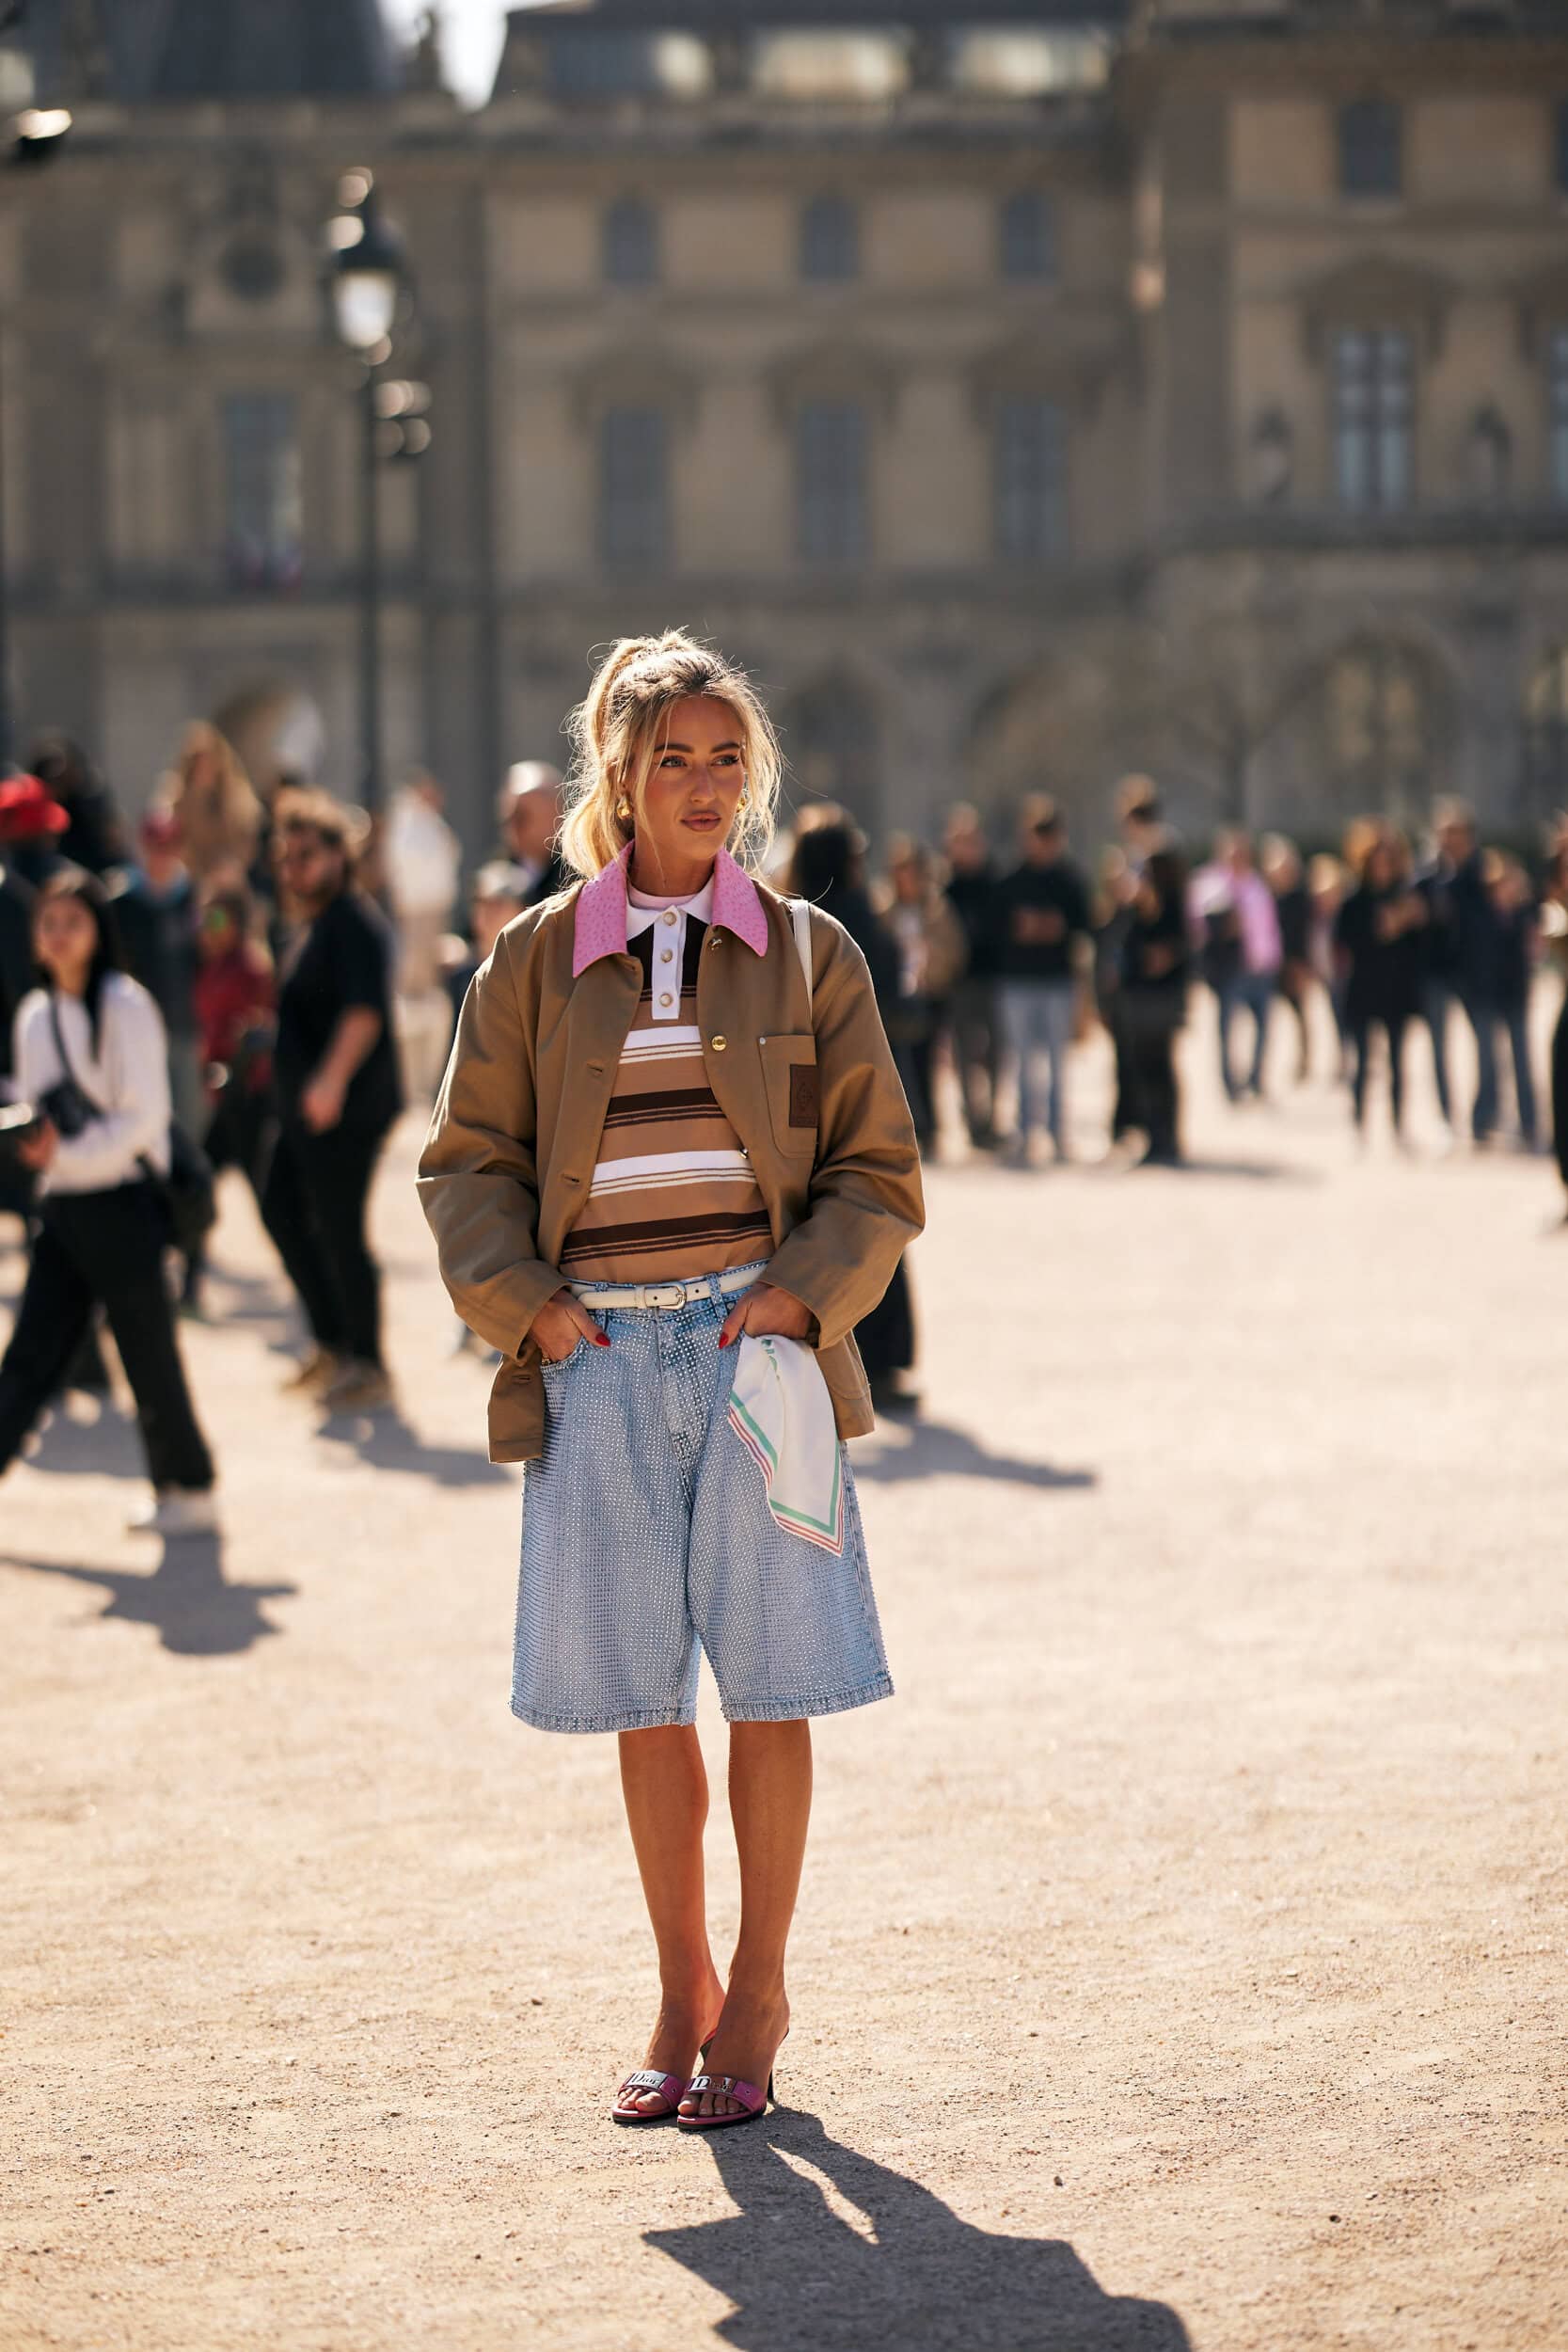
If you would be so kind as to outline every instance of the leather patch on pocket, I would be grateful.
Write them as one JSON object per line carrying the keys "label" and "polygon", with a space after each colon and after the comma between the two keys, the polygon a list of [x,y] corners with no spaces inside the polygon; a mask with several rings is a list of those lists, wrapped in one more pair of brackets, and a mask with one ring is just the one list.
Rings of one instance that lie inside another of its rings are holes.
{"label": "leather patch on pocket", "polygon": [[796,1064],[790,1065],[788,1122],[791,1127],[815,1128],[817,1121],[820,1094],[818,1069],[816,1064]]}

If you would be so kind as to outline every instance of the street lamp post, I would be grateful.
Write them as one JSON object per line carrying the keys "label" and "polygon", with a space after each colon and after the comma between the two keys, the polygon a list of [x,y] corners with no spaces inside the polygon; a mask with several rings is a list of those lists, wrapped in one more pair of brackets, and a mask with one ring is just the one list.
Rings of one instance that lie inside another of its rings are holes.
{"label": "street lamp post", "polygon": [[382,455],[416,456],[428,442],[428,426],[413,447],[400,425],[392,424],[395,440],[388,446],[388,424],[402,413],[384,395],[423,391],[421,387],[383,385],[377,373],[391,356],[393,328],[407,307],[409,285],[403,239],[380,215],[372,173],[357,169],[343,176],[339,190],[341,212],[328,223],[329,280],[338,337],[360,362],[360,687],[361,800],[368,811],[379,807],[383,785],[381,707],[381,555],[378,499],[378,464]]}
{"label": "street lamp post", "polygon": [[[0,331],[0,776],[9,775],[15,768],[15,723],[10,684],[10,636],[7,551],[3,335]],[[6,139],[6,160],[19,167],[34,167],[54,159],[72,123],[71,114],[63,108],[26,108],[10,120]]]}

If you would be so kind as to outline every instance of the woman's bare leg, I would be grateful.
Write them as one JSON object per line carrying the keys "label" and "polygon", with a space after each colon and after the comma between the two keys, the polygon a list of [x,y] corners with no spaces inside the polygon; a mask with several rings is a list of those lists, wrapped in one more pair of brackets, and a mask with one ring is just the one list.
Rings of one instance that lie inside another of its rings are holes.
{"label": "woman's bare leg", "polygon": [[[712,1958],[705,1919],[703,1836],[708,1804],[707,1781],[696,1732],[691,1726],[669,1726],[619,1734],[621,1775],[626,1813],[658,1956],[661,1994],[659,2015],[642,2064],[686,2079],[696,2070],[696,2053],[716,2024],[724,1992]],[[650,2113],[659,2110],[659,2094],[646,2090],[634,2103]]]}
{"label": "woman's bare leg", "polygon": [[[729,1794],[740,1866],[741,1922],[721,2017],[705,2069],[765,2088],[775,2054],[789,2022],[784,1973],[786,1946],[800,1878],[811,1806],[813,1768],[810,1725],[804,1719],[779,1723],[736,1723],[731,1726]],[[687,2113],[737,2112],[738,2103],[719,2092],[682,2102]]]}

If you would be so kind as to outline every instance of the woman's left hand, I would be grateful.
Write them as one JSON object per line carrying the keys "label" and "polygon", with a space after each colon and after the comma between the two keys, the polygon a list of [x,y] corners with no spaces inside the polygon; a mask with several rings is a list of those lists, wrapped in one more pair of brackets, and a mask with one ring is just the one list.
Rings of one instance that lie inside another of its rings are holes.
{"label": "woman's left hand", "polygon": [[725,1319],[718,1340],[721,1348],[727,1347],[746,1332],[754,1335],[771,1334],[803,1341],[808,1337],[815,1320],[810,1309],[790,1294],[774,1285],[761,1280],[736,1297]]}

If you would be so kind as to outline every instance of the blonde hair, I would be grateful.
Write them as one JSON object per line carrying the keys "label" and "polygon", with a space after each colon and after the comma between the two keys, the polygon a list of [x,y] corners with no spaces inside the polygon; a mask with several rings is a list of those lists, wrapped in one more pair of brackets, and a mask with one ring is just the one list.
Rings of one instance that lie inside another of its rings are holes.
{"label": "blonde hair", "polygon": [[[198,720],[187,725],[177,766],[163,777],[153,796],[153,808],[172,814],[181,827],[182,855],[191,871],[201,881],[233,864],[247,868],[255,855],[262,825],[263,811],[241,759],[226,737],[209,722]],[[198,784],[196,771],[202,762],[211,764],[211,778]]]}
{"label": "blonde hair", "polygon": [[[756,691],[745,674],[721,654],[677,628],[654,637],[617,641],[597,670],[586,697],[567,721],[574,755],[560,843],[562,859],[576,873],[590,878],[614,862],[634,834],[637,810],[673,706],[687,697],[711,696],[734,710],[742,745],[746,790],[727,844],[732,853],[754,869],[766,856],[772,840],[783,764],[775,734]],[[616,813],[623,801],[630,806],[627,818]]]}

